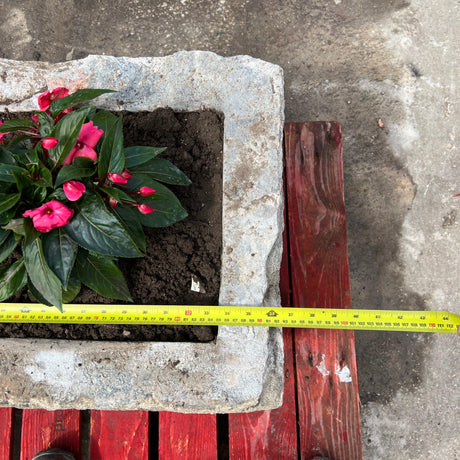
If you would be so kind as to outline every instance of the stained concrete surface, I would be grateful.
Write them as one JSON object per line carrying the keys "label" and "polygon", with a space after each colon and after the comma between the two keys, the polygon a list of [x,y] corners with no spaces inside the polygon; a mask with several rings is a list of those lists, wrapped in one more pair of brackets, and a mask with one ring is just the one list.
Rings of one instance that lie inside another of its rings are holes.
{"label": "stained concrete surface", "polygon": [[[459,200],[452,197],[460,192],[459,159],[457,150],[458,98],[456,90],[458,43],[458,3],[454,0],[377,1],[373,0],[272,0],[250,1],[225,0],[137,1],[0,1],[0,56],[11,59],[61,61],[98,53],[119,56],[163,56],[184,49],[204,49],[224,55],[247,54],[281,65],[285,72],[286,121],[337,120],[343,124],[345,191],[353,303],[355,308],[444,309],[460,313],[460,275],[458,260],[460,252]],[[454,336],[356,332],[362,412],[364,458],[457,459],[460,448],[458,416],[459,340]]]}

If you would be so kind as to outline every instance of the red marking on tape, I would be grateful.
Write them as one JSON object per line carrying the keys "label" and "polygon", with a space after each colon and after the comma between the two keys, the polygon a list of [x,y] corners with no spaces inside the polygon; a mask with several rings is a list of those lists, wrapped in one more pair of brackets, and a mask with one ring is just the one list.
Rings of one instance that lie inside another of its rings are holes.
{"label": "red marking on tape", "polygon": [[348,325],[349,324],[348,321],[341,321],[341,324],[344,325]]}
{"label": "red marking on tape", "polygon": [[188,316],[192,315],[192,311],[190,310],[185,310],[185,315]]}
{"label": "red marking on tape", "polygon": [[100,318],[98,316],[94,316],[94,320],[98,320]]}
{"label": "red marking on tape", "polygon": [[174,318],[174,321],[180,321],[180,316],[179,318],[178,316]]}
{"label": "red marking on tape", "polygon": [[14,318],[17,319],[19,318],[19,315],[14,315]]}
{"label": "red marking on tape", "polygon": [[436,324],[434,323],[429,323],[429,327],[436,327]]}
{"label": "red marking on tape", "polygon": [[258,317],[257,322],[262,322],[262,319],[259,319]]}

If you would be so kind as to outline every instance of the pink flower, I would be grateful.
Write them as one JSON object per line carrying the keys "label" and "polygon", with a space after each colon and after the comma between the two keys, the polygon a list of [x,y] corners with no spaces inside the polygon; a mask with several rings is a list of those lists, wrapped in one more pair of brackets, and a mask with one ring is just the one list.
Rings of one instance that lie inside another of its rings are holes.
{"label": "pink flower", "polygon": [[47,149],[51,149],[55,147],[58,143],[58,139],[53,137],[47,137],[43,139],[42,140],[41,142],[43,147]]}
{"label": "pink flower", "polygon": [[56,200],[52,200],[35,209],[26,211],[22,216],[32,218],[35,229],[44,233],[48,232],[54,228],[64,226],[68,224],[73,215],[74,211],[68,208],[63,204]]}
{"label": "pink flower", "polygon": [[35,114],[32,116],[32,120],[36,123],[38,123],[39,119],[38,120],[38,116],[39,115]]}
{"label": "pink flower", "polygon": [[56,99],[59,99],[68,96],[69,90],[63,87],[58,87],[51,91],[47,90],[38,97],[38,104],[41,111],[45,111],[49,109],[50,104]]}
{"label": "pink flower", "polygon": [[71,181],[65,182],[63,186],[63,189],[66,196],[71,202],[76,201],[81,198],[81,196],[85,193],[86,189],[85,185],[83,183],[72,180]]}
{"label": "pink flower", "polygon": [[136,206],[139,211],[144,214],[149,214],[155,211],[154,210],[154,209],[149,206],[145,204],[140,204]]}
{"label": "pink flower", "polygon": [[[4,132],[6,133],[0,133],[0,143],[4,142],[3,141],[3,136],[7,135],[8,134],[10,133],[8,132]],[[0,127],[3,123],[0,119]]]}
{"label": "pink flower", "polygon": [[118,202],[115,198],[111,197],[109,197],[109,203],[114,210],[117,206]]}
{"label": "pink flower", "polygon": [[139,194],[144,197],[148,196],[156,192],[155,191],[155,190],[149,187],[141,187],[138,193]]}
{"label": "pink flower", "polygon": [[127,178],[125,178],[122,174],[116,173],[110,173],[106,175],[109,177],[108,178],[113,182],[122,184],[127,183]]}
{"label": "pink flower", "polygon": [[97,157],[97,153],[94,149],[104,132],[96,126],[94,126],[92,120],[90,122],[83,124],[77,139],[77,142],[65,159],[62,164],[65,165],[71,164],[76,157],[85,157],[89,158],[93,161],[96,161]]}

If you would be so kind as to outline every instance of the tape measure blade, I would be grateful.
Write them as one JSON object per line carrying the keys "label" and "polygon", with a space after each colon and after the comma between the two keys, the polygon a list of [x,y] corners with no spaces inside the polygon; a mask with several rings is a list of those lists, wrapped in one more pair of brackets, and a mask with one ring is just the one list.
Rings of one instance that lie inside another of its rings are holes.
{"label": "tape measure blade", "polygon": [[460,325],[460,315],[442,311],[414,311],[308,308],[256,307],[238,306],[138,305],[82,305],[74,304],[64,305],[62,314],[54,308],[38,304],[15,304],[2,303],[0,307],[0,322],[103,324],[182,324],[193,325],[286,327],[307,328],[390,331],[437,332],[456,333]]}

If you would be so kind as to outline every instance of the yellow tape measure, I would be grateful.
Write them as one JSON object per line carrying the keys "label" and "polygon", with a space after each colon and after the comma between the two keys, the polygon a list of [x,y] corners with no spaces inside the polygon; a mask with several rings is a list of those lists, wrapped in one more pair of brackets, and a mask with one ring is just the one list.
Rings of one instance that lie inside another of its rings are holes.
{"label": "yellow tape measure", "polygon": [[48,307],[38,304],[24,304],[2,303],[0,307],[0,323],[47,323],[90,324],[188,325],[246,326],[367,330],[457,333],[460,328],[460,315],[439,311],[358,310],[352,309],[302,308],[219,306],[117,305],[79,305],[73,304],[65,305],[62,313],[53,307]]}

